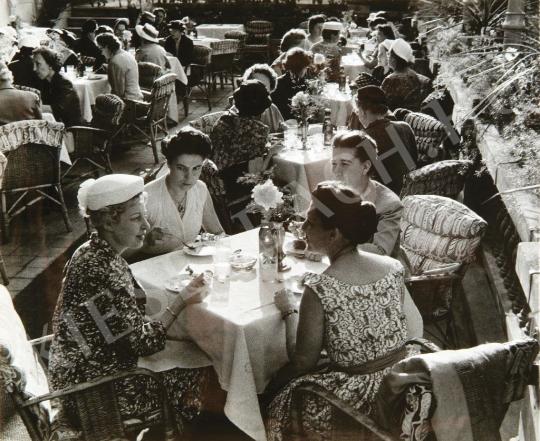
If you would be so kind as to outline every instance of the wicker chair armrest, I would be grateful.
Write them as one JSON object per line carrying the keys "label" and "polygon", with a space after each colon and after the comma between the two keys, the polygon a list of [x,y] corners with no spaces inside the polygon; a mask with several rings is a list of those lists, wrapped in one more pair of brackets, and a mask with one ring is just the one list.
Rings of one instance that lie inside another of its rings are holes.
{"label": "wicker chair armrest", "polygon": [[85,126],[72,126],[67,128],[67,131],[72,132],[82,132],[93,133],[99,135],[107,135],[108,133],[106,130],[98,128]]}
{"label": "wicker chair armrest", "polygon": [[150,103],[140,100],[136,100],[128,99],[125,101],[127,106],[129,104],[131,105],[149,107],[150,105]]}
{"label": "wicker chair armrest", "polygon": [[30,345],[34,346],[45,343],[50,342],[53,340],[53,334],[49,334],[35,339],[30,340],[27,342],[31,344]]}
{"label": "wicker chair armrest", "polygon": [[359,411],[330,392],[316,385],[306,385],[297,388],[294,393],[310,393],[315,395],[324,400],[350,417],[358,423],[369,430],[378,437],[378,439],[385,441],[398,441],[392,435],[378,427],[378,425],[370,418]]}
{"label": "wicker chair armrest", "polygon": [[461,275],[454,272],[443,272],[443,273],[423,275],[418,275],[412,276],[405,278],[405,283],[407,284],[423,282],[442,281],[448,281],[460,279]]}
{"label": "wicker chair armrest", "polygon": [[407,340],[406,339],[405,345],[416,345],[420,346],[423,350],[422,349],[422,353],[432,353],[441,351],[442,349],[434,343],[429,340],[422,338],[418,337],[414,337]]}
{"label": "wicker chair armrest", "polygon": [[48,401],[57,398],[71,395],[75,393],[87,390],[97,386],[124,378],[129,376],[140,375],[151,377],[159,382],[160,378],[158,374],[145,368],[136,368],[131,370],[109,375],[90,381],[82,383],[57,391],[46,394],[27,400],[22,403],[22,407],[28,407],[44,401]]}
{"label": "wicker chair armrest", "polygon": [[143,95],[143,99],[145,102],[149,102],[150,101],[152,96],[152,92],[150,90],[142,89],[141,90],[141,91]]}

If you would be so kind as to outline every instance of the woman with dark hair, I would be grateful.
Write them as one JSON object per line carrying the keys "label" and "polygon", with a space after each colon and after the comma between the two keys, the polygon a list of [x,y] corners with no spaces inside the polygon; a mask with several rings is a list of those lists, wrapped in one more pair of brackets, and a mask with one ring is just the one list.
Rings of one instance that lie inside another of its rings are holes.
{"label": "woman with dark hair", "polygon": [[[242,79],[243,81],[252,80],[257,80],[264,84],[269,94],[273,92],[277,84],[277,76],[273,69],[266,64],[255,64],[244,72]],[[269,127],[270,133],[275,133],[283,130],[282,124],[284,120],[277,106],[273,102],[261,115],[260,121]]]}
{"label": "woman with dark hair", "polygon": [[[166,332],[184,307],[202,301],[208,292],[204,275],[197,276],[166,309],[159,319],[150,321],[145,315],[145,293],[133,276],[127,263],[121,255],[127,249],[141,248],[149,226],[146,220],[144,186],[143,179],[134,175],[110,174],[96,180],[90,179],[82,183],[78,193],[79,206],[84,217],[89,219],[95,229],[89,240],[77,249],[66,266],[61,290],[53,317],[53,340],[50,348],[48,376],[52,390],[57,391],[74,385],[136,368],[139,357],[157,353],[166,347]],[[201,408],[202,386],[208,375],[207,368],[195,369],[173,369],[160,373],[168,399],[177,421],[193,418]],[[137,419],[145,421],[155,415],[161,404],[154,380],[139,376],[131,376],[114,382],[122,421]],[[76,430],[79,426],[75,402],[68,397],[60,400],[66,415]]]}
{"label": "woman with dark hair", "polygon": [[394,111],[397,108],[404,108],[414,111],[420,111],[421,103],[432,91],[430,79],[419,74],[411,68],[415,60],[411,46],[402,39],[396,39],[390,47],[389,60],[389,66],[394,71],[383,80],[381,87],[386,95],[389,108]]}
{"label": "woman with dark hair", "polygon": [[340,38],[340,34],[344,28],[340,21],[328,21],[323,24],[322,31],[322,40],[311,47],[311,50],[314,54],[319,53],[323,54],[328,59],[341,59],[342,52],[338,44]]}
{"label": "woman with dark hair", "polygon": [[51,50],[55,51],[58,55],[58,58],[61,65],[72,65],[76,64],[78,60],[76,55],[71,49],[67,42],[70,41],[71,36],[66,36],[66,31],[61,29],[53,28],[49,28],[46,32],[47,37],[50,39],[48,46]]}
{"label": "woman with dark hair", "polygon": [[322,29],[323,25],[327,18],[323,15],[313,15],[308,20],[308,30],[307,41],[310,46],[321,41],[322,41]]}
{"label": "woman with dark hair", "polygon": [[277,85],[275,89],[271,94],[272,101],[277,106],[285,120],[294,118],[290,105],[291,99],[296,93],[307,89],[307,85],[305,76],[308,68],[312,62],[312,54],[300,48],[294,48],[289,50],[286,54],[283,65],[286,71],[284,75],[280,76],[277,81]]}
{"label": "woman with dark hair", "polygon": [[199,180],[204,161],[211,155],[212,147],[209,137],[196,129],[185,127],[166,142],[162,142],[162,153],[166,157],[169,173],[146,185],[144,190],[148,193],[147,212],[150,229],[141,252],[148,254],[162,254],[182,247],[186,243],[194,241],[202,228],[209,233],[218,234],[222,233],[223,229],[215,212],[212,200],[205,183]]}
{"label": "woman with dark hair", "polygon": [[83,22],[81,38],[77,39],[75,43],[75,52],[84,57],[90,57],[95,59],[95,62],[93,63],[94,69],[98,69],[105,61],[105,60],[95,40],[98,26],[96,21],[92,19]]}
{"label": "woman with dark hair", "polygon": [[[292,408],[298,406],[298,414],[303,416],[302,426],[318,438],[331,435],[333,407],[315,397],[297,403],[292,401],[294,390],[300,386],[315,385],[330,391],[367,416],[372,413],[374,400],[383,379],[395,363],[411,354],[412,350],[405,347],[406,338],[422,336],[422,321],[405,287],[403,269],[400,263],[392,258],[358,250],[358,246],[369,241],[377,229],[377,216],[374,204],[362,200],[354,190],[336,182],[323,182],[312,193],[313,199],[303,226],[309,249],[328,255],[330,266],[321,274],[307,273],[304,279],[304,290],[298,312],[296,297],[288,289],[275,293],[275,303],[285,321],[287,351],[290,362],[278,372],[270,388],[288,383],[273,400],[268,408],[267,433],[269,441],[290,439]],[[323,349],[327,351],[329,362],[326,367],[316,370]]]}
{"label": "woman with dark hair", "polygon": [[305,32],[301,29],[291,29],[285,33],[281,40],[280,46],[280,50],[281,54],[274,61],[271,66],[273,68],[277,75],[282,75],[284,72],[283,62],[285,57],[288,50],[295,47],[300,47],[306,49],[306,41],[307,36]]}
{"label": "woman with dark hair", "polygon": [[113,32],[116,37],[121,41],[124,50],[128,50],[130,46],[132,35],[131,31],[128,30],[129,26],[129,20],[126,18],[117,18],[114,24]]}
{"label": "woman with dark hair", "polygon": [[62,66],[57,53],[47,48],[41,47],[33,50],[33,56],[34,70],[38,78],[42,80],[41,94],[42,102],[51,106],[52,112],[56,120],[64,123],[67,127],[81,124],[82,119],[80,101],[71,81],[63,76],[60,72]]}
{"label": "woman with dark hair", "polygon": [[359,56],[363,61],[365,66],[371,69],[377,69],[377,73],[373,75],[379,80],[388,74],[390,68],[388,64],[388,49],[395,39],[395,35],[391,26],[387,24],[377,25],[376,40],[377,38],[377,46],[371,57],[365,57],[363,53],[363,46],[360,47]]}
{"label": "woman with dark hair", "polygon": [[377,228],[371,240],[361,245],[360,249],[378,254],[387,255],[397,257],[399,253],[399,243],[400,223],[403,207],[398,196],[391,190],[382,184],[372,179],[373,169],[373,161],[377,161],[377,145],[373,139],[361,131],[347,131],[336,134],[332,142],[332,168],[335,179],[356,190],[363,200],[374,204],[378,220]]}
{"label": "woman with dark hair", "polygon": [[110,84],[112,93],[125,100],[142,100],[143,95],[140,89],[138,67],[137,62],[133,55],[121,48],[121,43],[115,35],[108,33],[98,35],[96,39],[99,47],[108,64],[108,80]]}

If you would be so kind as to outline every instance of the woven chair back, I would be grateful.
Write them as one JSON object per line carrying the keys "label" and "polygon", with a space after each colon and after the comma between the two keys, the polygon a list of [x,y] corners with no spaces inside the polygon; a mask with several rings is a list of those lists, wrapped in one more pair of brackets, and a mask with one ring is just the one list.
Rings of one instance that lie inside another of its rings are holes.
{"label": "woven chair back", "polygon": [[8,159],[2,183],[2,190],[10,190],[45,185],[56,184],[60,182],[60,170],[59,157],[65,131],[63,123],[51,122],[43,120],[26,120],[0,126],[0,150]]}
{"label": "woven chair back", "polygon": [[219,111],[204,115],[192,121],[188,124],[193,127],[199,130],[208,135],[210,134],[214,125],[219,119],[222,115],[226,113],[226,111]]}
{"label": "woven chair back", "polygon": [[149,115],[152,120],[155,121],[165,118],[167,114],[170,98],[175,92],[175,88],[176,74],[169,73],[160,77],[154,81],[151,94],[151,104],[149,110]]}
{"label": "woven chair back", "polygon": [[487,224],[481,217],[464,205],[452,199],[435,195],[417,195],[404,197],[403,202],[404,208],[401,223],[401,229],[400,242],[411,265],[412,274],[417,274],[422,271],[441,267],[441,265],[453,263],[468,263],[474,260],[476,251],[486,230]]}
{"label": "woven chair back", "polygon": [[404,181],[400,196],[401,198],[411,195],[426,194],[443,196],[456,199],[462,190],[471,171],[473,165],[472,161],[466,160],[446,160],[430,164],[418,169],[414,170],[404,177]]}
{"label": "woven chair back", "polygon": [[26,91],[34,93],[38,96],[39,100],[39,104],[41,105],[41,91],[38,89],[32,87],[14,84],[13,85],[14,88],[19,90]]}
{"label": "woven chair back", "polygon": [[155,80],[162,74],[162,68],[158,65],[153,63],[147,62],[138,62],[139,84],[141,88],[149,90],[151,89],[153,85]]}
{"label": "woven chair back", "polygon": [[120,125],[121,120],[125,107],[124,101],[116,95],[112,94],[101,94],[96,97],[93,115],[92,126],[98,128],[109,130]]}

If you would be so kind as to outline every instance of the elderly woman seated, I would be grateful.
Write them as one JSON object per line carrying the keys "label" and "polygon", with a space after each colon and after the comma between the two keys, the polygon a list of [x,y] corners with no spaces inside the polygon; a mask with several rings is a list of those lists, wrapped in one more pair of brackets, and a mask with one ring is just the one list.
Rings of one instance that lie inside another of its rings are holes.
{"label": "elderly woman seated", "polygon": [[34,70],[39,79],[42,80],[41,95],[43,103],[49,105],[56,120],[62,122],[67,126],[72,126],[80,124],[82,119],[80,102],[79,97],[73,86],[72,82],[60,73],[61,63],[57,53],[47,48],[41,47],[34,50],[33,54]]}
{"label": "elderly woman seated", "polygon": [[[243,81],[252,80],[257,80],[263,83],[269,93],[271,93],[275,90],[277,83],[277,76],[272,68],[266,64],[255,64],[246,70],[242,78]],[[268,126],[271,133],[279,132],[283,130],[282,124],[284,120],[277,106],[273,102],[261,115],[261,122]]]}
{"label": "elderly woman seated", "polygon": [[219,234],[224,232],[215,212],[212,199],[204,182],[199,179],[204,162],[211,153],[212,147],[208,136],[193,128],[185,127],[169,140],[162,143],[162,153],[166,157],[169,173],[146,185],[145,189],[148,195],[147,212],[150,231],[146,238],[145,243],[141,251],[147,254],[162,254],[182,247],[186,243],[194,241],[202,228],[208,233]]}
{"label": "elderly woman seated", "polygon": [[278,78],[276,89],[271,94],[272,101],[277,106],[285,120],[294,118],[291,109],[291,99],[296,93],[307,90],[306,75],[307,71],[312,62],[312,58],[311,53],[299,48],[293,48],[288,51],[283,63],[286,73]]}
{"label": "elderly woman seated", "polygon": [[35,119],[41,119],[42,115],[39,97],[33,92],[18,90],[13,87],[13,76],[11,72],[4,62],[0,61],[0,125],[22,120]]}
{"label": "elderly woman seated", "polygon": [[[294,294],[287,290],[277,291],[274,302],[285,320],[287,351],[290,362],[279,372],[270,389],[287,384],[271,402],[267,415],[267,434],[269,441],[290,439],[293,404],[292,396],[296,388],[305,385],[317,385],[336,394],[357,410],[368,415],[372,412],[375,397],[383,379],[393,365],[414,351],[404,346],[408,337],[422,337],[422,319],[404,285],[404,269],[398,261],[389,257],[358,250],[358,245],[366,244],[377,231],[377,210],[371,202],[363,201],[357,192],[350,188],[334,182],[320,183],[313,193],[313,200],[303,226],[309,249],[328,255],[330,266],[321,274],[307,273],[304,279],[304,290],[298,311]],[[325,402],[312,399],[298,402],[299,414],[303,415],[303,428],[319,436],[304,439],[325,439],[332,431],[332,408]],[[330,363],[324,368],[317,369],[323,348],[327,351]]]}
{"label": "elderly woman seated", "polygon": [[394,72],[387,76],[384,80],[381,86],[387,97],[388,105],[391,110],[398,108],[405,108],[414,111],[419,111],[424,98],[431,92],[431,86],[429,78],[419,74],[411,68],[415,60],[411,46],[402,39],[396,39],[390,47],[389,58],[389,64]]}
{"label": "elderly woman seated", "polygon": [[[125,249],[141,247],[149,227],[145,214],[144,184],[142,178],[130,175],[113,174],[85,181],[77,194],[82,214],[89,219],[97,231],[90,239],[76,250],[66,267],[61,290],[53,317],[53,340],[50,348],[48,373],[51,387],[55,391],[84,382],[135,368],[139,357],[156,353],[165,347],[167,329],[185,306],[201,301],[207,294],[206,278],[202,275],[196,277],[168,307],[159,320],[150,321],[145,317],[144,292],[135,280],[127,263],[120,255]],[[161,374],[169,401],[176,417],[183,419],[192,417],[200,410],[201,385],[208,372],[206,369],[172,369]],[[155,384],[140,377],[132,377],[116,381],[115,386],[121,415],[126,420],[132,418],[142,419],[160,407]],[[63,398],[62,406],[68,419],[76,428],[79,424],[73,401],[68,398]],[[182,403],[189,400],[189,407]]]}
{"label": "elderly woman seated", "polygon": [[295,47],[300,47],[307,50],[306,43],[307,35],[304,30],[300,29],[291,29],[285,33],[281,40],[280,45],[280,50],[281,54],[276,58],[272,64],[272,68],[273,68],[277,75],[282,75],[284,72],[283,62],[285,57],[288,50]]}
{"label": "elderly woman seated", "polygon": [[373,171],[372,157],[377,158],[377,147],[373,139],[361,131],[346,131],[338,134],[333,138],[332,167],[335,178],[354,189],[360,195],[363,200],[374,204],[378,221],[377,228],[371,240],[359,246],[362,250],[395,257],[399,255],[399,243],[400,223],[403,207],[399,198],[392,190],[371,178]]}

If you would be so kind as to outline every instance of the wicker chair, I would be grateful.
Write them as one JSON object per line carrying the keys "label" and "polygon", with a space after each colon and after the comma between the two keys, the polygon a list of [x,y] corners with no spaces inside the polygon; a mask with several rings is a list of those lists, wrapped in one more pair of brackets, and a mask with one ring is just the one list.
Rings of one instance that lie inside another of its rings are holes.
{"label": "wicker chair", "polygon": [[83,174],[78,174],[79,179],[90,174],[98,175],[101,170],[107,173],[113,173],[112,166],[110,160],[110,152],[113,140],[121,126],[121,120],[124,112],[125,104],[119,97],[113,94],[101,94],[96,97],[91,127],[83,126],[73,126],[68,128],[67,131],[73,134],[74,144],[74,150],[70,155],[73,164],[64,172],[63,179],[71,174],[81,163],[85,163],[91,167],[85,170]]}
{"label": "wicker chair", "polygon": [[[3,283],[7,286],[9,284],[9,280],[5,266],[5,264],[2,255],[0,251],[0,272],[2,279]],[[0,151],[0,188],[2,187],[2,183],[3,177],[7,164],[7,159],[4,154]]]}
{"label": "wicker chair", "polygon": [[156,64],[148,62],[138,62],[139,84],[141,89],[145,95],[150,95],[151,91],[153,85],[155,80],[161,76],[163,72],[161,67]]}
{"label": "wicker chair", "polygon": [[[402,215],[400,240],[402,253],[401,259],[405,264],[410,275],[405,282],[426,324],[432,324],[437,332],[431,334],[448,346],[455,346],[456,340],[452,311],[453,290],[460,284],[469,263],[475,260],[476,252],[487,227],[486,222],[463,204],[445,197],[433,195],[406,196],[403,200],[404,209]],[[446,330],[440,326],[444,321]]]}
{"label": "wicker chair", "polygon": [[234,61],[237,55],[239,44],[239,40],[227,39],[210,43],[212,54],[209,66],[209,73],[214,91],[216,90],[216,76],[219,75],[220,79],[220,85],[222,90],[228,79],[230,79],[230,85],[234,87]]}
{"label": "wicker chair", "polygon": [[473,166],[472,161],[466,160],[446,160],[430,164],[415,170],[405,175],[400,196],[402,199],[406,196],[423,194],[444,196],[449,198],[456,199],[463,189],[465,182],[471,171]]}
{"label": "wicker chair", "polygon": [[413,112],[407,109],[396,109],[394,113],[397,119],[408,123],[411,127],[415,135],[417,145],[418,155],[417,167],[419,167],[449,158],[448,154],[443,147],[443,143],[447,136],[447,133],[443,124],[430,116],[425,114]]}
{"label": "wicker chair", "polygon": [[199,130],[208,135],[210,135],[212,129],[214,125],[219,119],[222,115],[226,113],[226,111],[219,111],[217,112],[209,113],[191,121],[189,125]]}
{"label": "wicker chair", "polygon": [[[193,52],[194,61],[190,65],[190,74],[188,78],[188,85],[187,92],[183,99],[185,116],[187,117],[189,110],[189,105],[190,101],[202,100],[207,102],[209,111],[211,111],[212,107],[210,97],[210,90],[209,67],[211,60],[211,49],[204,46],[195,45]],[[201,98],[194,98],[192,95],[192,91],[196,88],[202,93],[203,97]]]}
{"label": "wicker chair", "polygon": [[245,27],[247,35],[246,43],[243,49],[243,55],[263,55],[263,62],[269,62],[271,58],[270,55],[270,38],[274,28],[273,23],[263,20],[254,20],[246,23]]}
{"label": "wicker chair", "polygon": [[[0,149],[8,159],[7,165],[0,190],[2,218],[2,239],[7,242],[9,235],[9,226],[12,219],[23,211],[29,206],[45,198],[60,206],[67,231],[72,231],[63,194],[60,173],[60,151],[65,132],[63,124],[50,122],[42,120],[27,120],[7,124],[0,127]],[[55,197],[46,190],[52,190],[56,193]]]}
{"label": "wicker chair", "polygon": [[[447,123],[447,121],[452,119],[454,104],[453,99],[449,91],[445,88],[441,89],[436,89],[425,98],[421,106],[421,112],[429,115],[437,119],[443,123]],[[445,120],[443,122],[440,114],[441,110],[445,116]]]}
{"label": "wicker chair", "polygon": [[240,31],[229,31],[224,34],[225,39],[238,40],[239,44],[238,47],[237,52],[234,59],[234,67],[236,75],[241,75],[244,71],[241,64],[241,59],[243,51],[247,37],[247,33]]}
{"label": "wicker chair", "polygon": [[[76,385],[60,391],[49,392],[46,375],[34,347],[44,348],[52,339],[51,335],[28,341],[26,337],[26,332],[20,318],[14,308],[9,292],[0,286],[0,413],[2,420],[0,427],[0,439],[10,440],[29,439],[33,441],[42,441],[53,439],[100,441],[107,439],[125,439],[128,434],[136,434],[144,428],[151,426],[165,425],[168,431],[167,435],[172,439],[172,431],[169,418],[169,411],[165,393],[160,386],[161,408],[156,410],[155,417],[150,421],[133,420],[123,421],[119,412],[113,382],[129,376],[140,375],[151,377],[161,386],[159,376],[145,369],[130,370]],[[64,417],[57,415],[52,411],[49,401],[56,398],[71,396],[76,403],[81,430],[74,430]]]}
{"label": "wicker chair", "polygon": [[[430,423],[437,408],[441,406],[446,413],[451,406],[462,408],[469,403],[470,421],[482,426],[484,435],[496,437],[509,404],[523,398],[527,385],[536,385],[534,361],[538,352],[538,342],[532,338],[495,345],[481,345],[460,351],[454,355],[454,351],[440,351],[424,339],[411,339],[408,343],[419,344],[424,350],[422,354],[398,362],[383,380],[376,397],[373,407],[377,409],[371,417],[363,414],[352,405],[328,390],[316,385],[301,386],[294,390],[293,401],[294,409],[293,430],[302,439],[310,439],[307,433],[302,433],[302,403],[307,397],[314,398],[327,404],[332,408],[331,419],[332,427],[331,440],[341,441],[350,440],[380,440],[385,441],[414,440],[436,440],[437,428]],[[451,396],[442,388],[438,388],[434,375],[439,378],[449,371],[455,372],[460,380],[467,380],[462,397],[454,392]],[[468,369],[457,372],[460,362]],[[452,421],[446,421],[446,427],[452,427]],[[435,365],[436,374],[428,369]],[[485,360],[479,362],[481,355]],[[490,422],[496,423],[488,428]],[[443,426],[437,430],[446,430]]]}
{"label": "wicker chair", "polygon": [[[150,98],[149,102],[145,102],[133,100],[127,100],[126,105],[125,118],[126,124],[122,129],[132,128],[150,142],[153,151],[155,163],[159,162],[157,147],[157,142],[168,135],[167,116],[170,98],[175,92],[175,87],[176,75],[172,73],[168,73],[155,80],[151,90]],[[147,110],[143,116],[138,116],[141,108]],[[164,136],[158,137],[160,131]]]}
{"label": "wicker chair", "polygon": [[14,88],[19,90],[26,91],[34,93],[38,96],[40,105],[41,105],[41,91],[38,89],[32,88],[32,87],[14,84],[13,85]]}

